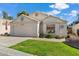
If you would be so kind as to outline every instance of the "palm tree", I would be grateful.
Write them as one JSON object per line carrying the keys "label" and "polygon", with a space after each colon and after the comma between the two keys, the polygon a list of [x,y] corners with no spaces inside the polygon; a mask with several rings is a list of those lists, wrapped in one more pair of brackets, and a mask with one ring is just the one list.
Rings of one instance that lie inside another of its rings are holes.
{"label": "palm tree", "polygon": [[3,14],[3,18],[6,19],[8,18],[8,13],[4,11],[2,12]]}
{"label": "palm tree", "polygon": [[8,16],[8,19],[11,20],[14,18],[12,16]]}
{"label": "palm tree", "polygon": [[30,14],[25,11],[21,11],[21,12],[17,14],[17,17],[23,14],[28,16]]}
{"label": "palm tree", "polygon": [[7,12],[3,11],[2,14],[3,12],[3,19],[6,19],[6,22],[4,23],[6,31],[7,29],[7,20],[8,16]]}
{"label": "palm tree", "polygon": [[4,11],[2,12],[3,14],[3,19],[7,19],[12,20],[14,18],[12,16],[8,16],[8,13]]}
{"label": "palm tree", "polygon": [[12,20],[14,18],[12,16],[8,16],[8,13],[4,11],[2,12],[3,14],[3,19],[7,20],[5,22],[5,28],[7,31],[8,27],[7,28],[8,24],[7,19]]}

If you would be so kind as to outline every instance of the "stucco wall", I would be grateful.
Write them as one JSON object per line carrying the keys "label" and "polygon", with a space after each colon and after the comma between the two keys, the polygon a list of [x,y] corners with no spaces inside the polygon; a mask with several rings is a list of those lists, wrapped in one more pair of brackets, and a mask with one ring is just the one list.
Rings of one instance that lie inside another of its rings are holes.
{"label": "stucco wall", "polygon": [[[58,35],[66,36],[67,34],[67,25],[65,24],[55,24],[56,28],[55,27],[56,32],[54,32]],[[61,27],[62,26],[64,27]]]}
{"label": "stucco wall", "polygon": [[6,19],[1,19],[0,22],[0,34],[3,34],[8,33],[9,35],[10,31],[10,24],[11,20],[7,20],[8,24],[7,22],[7,31],[5,28]]}

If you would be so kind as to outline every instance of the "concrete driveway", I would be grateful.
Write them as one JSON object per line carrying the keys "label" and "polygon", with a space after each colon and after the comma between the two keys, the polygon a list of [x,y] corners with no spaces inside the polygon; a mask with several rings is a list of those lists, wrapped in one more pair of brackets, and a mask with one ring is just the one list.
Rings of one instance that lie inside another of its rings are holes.
{"label": "concrete driveway", "polygon": [[10,37],[4,36],[0,36],[0,56],[33,56],[30,54],[19,51],[9,48],[7,47],[9,47],[16,44],[26,40],[28,39],[32,39],[28,37]]}
{"label": "concrete driveway", "polygon": [[16,44],[26,40],[28,39],[32,39],[28,37],[12,37],[0,36],[0,43],[1,47],[2,45],[6,47],[8,47]]}

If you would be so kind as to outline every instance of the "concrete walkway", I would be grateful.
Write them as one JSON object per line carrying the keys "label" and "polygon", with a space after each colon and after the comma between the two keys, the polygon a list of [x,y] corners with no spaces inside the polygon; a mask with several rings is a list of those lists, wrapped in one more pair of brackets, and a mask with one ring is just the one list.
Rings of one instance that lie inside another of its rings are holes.
{"label": "concrete walkway", "polygon": [[9,47],[16,44],[26,40],[28,39],[32,39],[28,37],[8,37],[0,36],[0,45],[7,47]]}
{"label": "concrete walkway", "polygon": [[5,46],[0,46],[0,56],[34,56],[32,54],[26,53],[16,50],[9,48],[3,47]]}
{"label": "concrete walkway", "polygon": [[8,37],[0,36],[0,56],[32,56],[34,55],[30,54],[19,51],[9,48],[7,47],[9,47],[16,44],[26,40],[28,39],[32,39],[31,38],[25,37]]}
{"label": "concrete walkway", "polygon": [[65,38],[61,39],[57,39],[53,38],[53,39],[41,38],[37,39],[39,38],[35,39],[30,39],[33,40],[40,40],[45,41],[56,42],[64,42],[65,40]]}

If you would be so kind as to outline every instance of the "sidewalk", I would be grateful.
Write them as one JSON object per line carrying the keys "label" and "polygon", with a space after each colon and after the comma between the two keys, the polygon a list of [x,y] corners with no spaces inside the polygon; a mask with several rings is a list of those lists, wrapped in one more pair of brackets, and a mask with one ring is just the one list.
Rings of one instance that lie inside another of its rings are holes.
{"label": "sidewalk", "polygon": [[32,38],[26,37],[10,37],[0,36],[0,45],[7,47],[9,47],[18,43],[22,42],[26,40],[30,39]]}
{"label": "sidewalk", "polygon": [[65,40],[65,38],[61,39],[57,39],[53,38],[52,39],[42,38],[36,38],[38,39],[35,38],[33,39],[29,39],[32,40],[40,40],[45,41],[56,42],[64,42]]}
{"label": "sidewalk", "polygon": [[0,56],[32,56],[34,55],[30,54],[19,51],[9,48],[5,47],[0,45],[0,54],[1,52]]}

